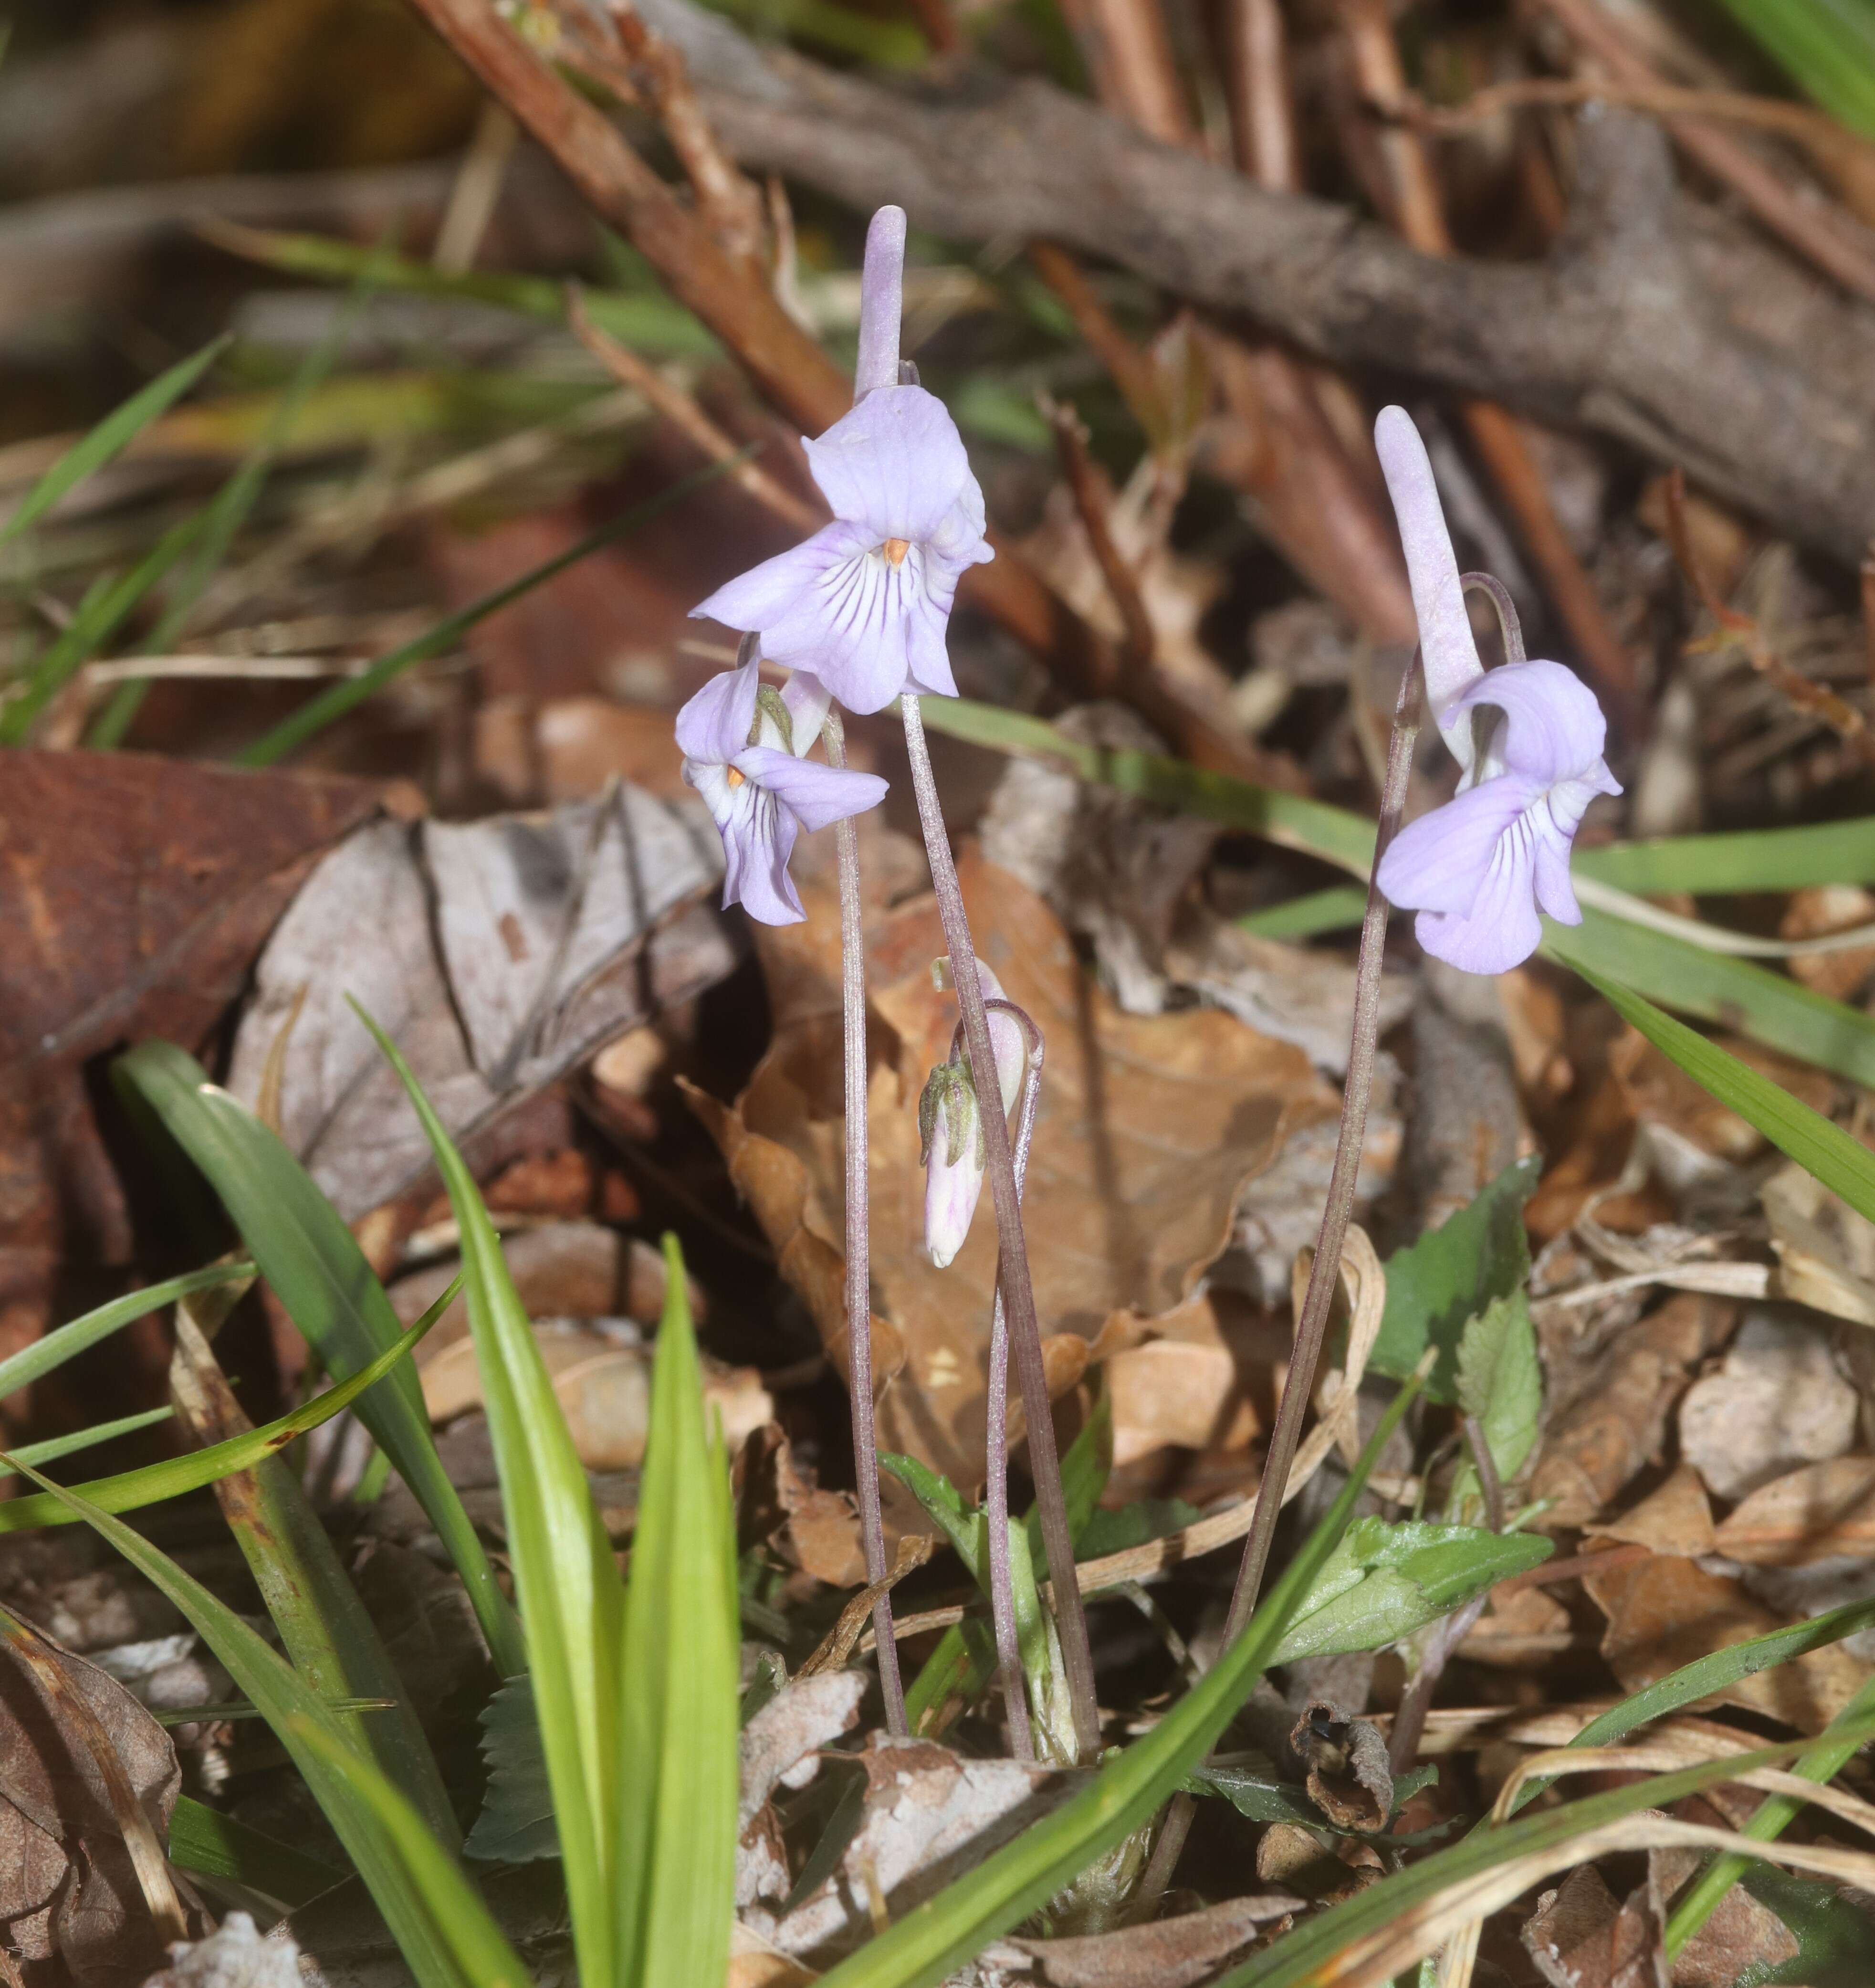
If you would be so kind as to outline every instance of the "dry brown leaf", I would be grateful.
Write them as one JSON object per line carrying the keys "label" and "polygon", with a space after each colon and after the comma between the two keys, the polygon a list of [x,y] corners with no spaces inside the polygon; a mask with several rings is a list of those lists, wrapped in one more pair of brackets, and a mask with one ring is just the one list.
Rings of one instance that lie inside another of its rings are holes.
{"label": "dry brown leaf", "polygon": [[[1840,933],[1875,923],[1875,895],[1859,885],[1836,884],[1804,888],[1792,893],[1779,925],[1779,936],[1787,940],[1805,939]],[[1792,975],[1811,989],[1832,999],[1848,1002],[1857,995],[1875,968],[1875,945],[1825,952],[1797,954],[1788,963]]]}
{"label": "dry brown leaf", "polygon": [[1584,1367],[1569,1397],[1551,1423],[1533,1479],[1532,1496],[1555,1501],[1545,1523],[1553,1526],[1579,1526],[1596,1517],[1661,1450],[1669,1415],[1686,1388],[1695,1365],[1725,1340],[1736,1319],[1736,1307],[1724,1300],[1694,1293],[1678,1293],[1620,1336],[1600,1357]]}
{"label": "dry brown leaf", "polygon": [[1549,1658],[1572,1648],[1578,1640],[1566,1608],[1540,1586],[1529,1585],[1495,1590],[1486,1609],[1460,1645],[1458,1653],[1468,1660],[1512,1669],[1539,1667]]}
{"label": "dry brown leaf", "polygon": [[814,1471],[796,1462],[786,1435],[772,1423],[754,1432],[738,1457],[738,1539],[745,1545],[767,1544],[786,1563],[831,1587],[851,1588],[866,1581],[866,1567],[856,1501],[853,1494],[819,1490]]}
{"label": "dry brown leaf", "polygon": [[749,1719],[742,1732],[739,1756],[738,1827],[745,1831],[779,1785],[806,1785],[806,1777],[798,1772],[816,1753],[856,1726],[868,1682],[863,1672],[833,1670],[812,1678],[792,1680]]}
{"label": "dry brown leaf", "polygon": [[1290,1733],[1290,1748],[1306,1764],[1306,1793],[1329,1821],[1340,1829],[1377,1831],[1384,1829],[1393,1807],[1393,1786],[1386,1740],[1372,1721],[1347,1716],[1328,1702],[1312,1702],[1307,1706]]}
{"label": "dry brown leaf", "polygon": [[[1752,1158],[1765,1149],[1765,1138],[1754,1127],[1724,1106],[1631,1026],[1609,1050],[1609,1061],[1636,1118],[1644,1123],[1664,1124],[1711,1155],[1735,1163]],[[1787,1057],[1744,1038],[1721,1036],[1715,1038],[1727,1051],[1805,1104],[1826,1115],[1838,1089],[1836,1080],[1811,1064]]]}
{"label": "dry brown leaf", "polygon": [[[1707,1572],[1691,1559],[1657,1554],[1637,1563],[1583,1575],[1583,1587],[1608,1618],[1601,1651],[1625,1692],[1637,1691],[1689,1662],[1782,1626],[1779,1618],[1752,1600],[1738,1581]],[[1738,1681],[1718,1695],[1718,1700],[1770,1717],[1806,1734],[1820,1731],[1853,1696],[1870,1672],[1839,1645],[1831,1645]]]}
{"label": "dry brown leaf", "polygon": [[1875,1458],[1845,1456],[1808,1466],[1766,1484],[1746,1498],[1716,1530],[1714,1550],[1731,1560],[1749,1565],[1794,1567],[1840,1556],[1875,1555]]}
{"label": "dry brown leaf", "polygon": [[1653,1494],[1621,1517],[1596,1523],[1591,1533],[1625,1543],[1644,1546],[1654,1554],[1697,1557],[1718,1550],[1709,1503],[1698,1472],[1683,1462]]}
{"label": "dry brown leaf", "polygon": [[[1758,1978],[1798,1956],[1800,1944],[1782,1920],[1742,1885],[1734,1885],[1677,1957],[1671,1972],[1672,1988],[1731,1988],[1743,1978]],[[1671,1898],[1699,1864],[1698,1855],[1683,1849],[1649,1851],[1650,1874],[1661,1896]]]}
{"label": "dry brown leaf", "polygon": [[[147,1820],[165,1829],[181,1782],[171,1737],[130,1693],[100,1669],[22,1625],[0,1645],[0,1922],[6,1947],[28,1965],[58,1959],[78,1983],[137,1983],[162,1959],[165,1939],[184,1930],[179,1925],[160,1932],[152,1918],[118,1812],[117,1794],[135,1798]],[[100,1765],[94,1737],[115,1757]],[[71,1696],[80,1699],[87,1716],[74,1716]],[[113,1791],[113,1777],[128,1785]]]}
{"label": "dry brown leaf", "polygon": [[[648,1427],[653,1350],[591,1327],[561,1320],[535,1324],[533,1334],[582,1463],[591,1470],[635,1470],[644,1461]],[[701,1354],[705,1411],[719,1417],[728,1452],[735,1455],[748,1435],[771,1420],[775,1404],[753,1368],[730,1367]],[[432,1422],[440,1424],[483,1405],[482,1375],[471,1339],[457,1340],[419,1370],[425,1405]]]}
{"label": "dry brown leaf", "polygon": [[[1275,1155],[1290,1128],[1332,1111],[1334,1100],[1301,1053],[1214,1011],[1142,1018],[1122,1014],[1083,973],[1068,936],[1046,907],[1013,877],[970,857],[960,871],[980,956],[1044,1031],[1048,1048],[1025,1203],[1025,1224],[1052,1395],[1070,1388],[1093,1359],[1151,1337],[1226,1244],[1238,1192]],[[955,1003],[931,986],[931,964],[944,950],[933,900],[924,897],[887,915],[868,939],[877,1029],[870,1043],[871,1229],[880,1446],[910,1452],[966,1486],[981,1477],[984,1374],[995,1254],[995,1225],[986,1204],[957,1260],[940,1273],[924,1254],[916,1102],[931,1064],[948,1054]],[[792,1283],[812,1312],[829,1357],[844,1369],[841,1097],[836,918],[829,894],[810,892],[807,924],[758,935],[777,1024],[774,1043],[735,1109],[691,1094]]]}
{"label": "dry brown leaf", "polygon": [[1521,1939],[1532,1962],[1550,1988],[1667,1988],[1668,1978],[1663,1952],[1660,1888],[1650,1868],[1650,1882],[1619,1904],[1593,1865],[1586,1865],[1571,1873],[1559,1888],[1542,1895],[1536,1914],[1522,1928]]}
{"label": "dry brown leaf", "polygon": [[1681,1404],[1678,1418],[1681,1452],[1717,1497],[1737,1499],[1801,1464],[1827,1460],[1848,1451],[1856,1439],[1860,1401],[1855,1389],[1837,1370],[1829,1333],[1815,1319],[1791,1307],[1762,1307],[1748,1310],[1719,1371],[1696,1381]]}
{"label": "dry brown leaf", "polygon": [[1006,1951],[1012,1960],[1022,1960],[1046,1988],[1137,1988],[1148,1982],[1155,1988],[1184,1988],[1205,1979],[1255,1939],[1259,1924],[1306,1910],[1305,1902],[1278,1893],[1236,1899],[1202,1910],[1103,1934],[1059,1939],[1012,1938],[985,1956],[1000,1964]]}
{"label": "dry brown leaf", "polygon": [[1760,1195],[1779,1260],[1775,1290],[1785,1298],[1860,1325],[1875,1326],[1875,1226],[1795,1163],[1782,1168],[1765,1183]]}

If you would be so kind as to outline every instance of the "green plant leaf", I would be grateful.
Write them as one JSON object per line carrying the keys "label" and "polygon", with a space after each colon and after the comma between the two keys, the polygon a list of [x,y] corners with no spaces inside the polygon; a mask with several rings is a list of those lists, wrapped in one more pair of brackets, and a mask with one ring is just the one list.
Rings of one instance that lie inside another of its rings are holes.
{"label": "green plant leaf", "polygon": [[1581,874],[1635,895],[1656,896],[1675,893],[1715,895],[1791,891],[1833,883],[1875,883],[1875,816],[1842,822],[1642,840],[1576,850],[1573,864]]}
{"label": "green plant leaf", "polygon": [[1525,1286],[1530,1261],[1522,1211],[1540,1178],[1541,1160],[1534,1156],[1510,1165],[1468,1205],[1439,1227],[1393,1254],[1386,1263],[1387,1290],[1383,1321],[1369,1361],[1370,1370],[1397,1378],[1411,1371],[1429,1345],[1438,1349],[1439,1357],[1427,1387],[1428,1398],[1451,1405],[1458,1400],[1458,1351],[1466,1324],[1490,1304]]}
{"label": "green plant leaf", "polygon": [[[137,1510],[203,1487],[276,1454],[296,1439],[346,1410],[380,1381],[390,1377],[433,1320],[425,1319],[399,1337],[387,1351],[349,1379],[273,1422],[206,1449],[73,1487],[73,1493],[108,1513]],[[41,1494],[0,1500],[0,1535],[74,1522],[62,1493],[58,1498]],[[39,1481],[38,1473],[15,1451],[8,1459],[19,1470]]]}
{"label": "green plant leaf", "polygon": [[420,1988],[482,1988],[460,1969],[435,1925],[431,1906],[413,1884],[402,1858],[370,1806],[356,1792],[350,1777],[334,1770],[327,1752],[314,1750],[302,1737],[306,1723],[323,1732],[340,1753],[350,1753],[343,1733],[325,1702],[252,1628],[171,1559],[128,1526],[73,1491],[57,1487],[29,1468],[26,1472],[74,1519],[90,1524],[177,1607],[249,1699],[260,1708],[311,1790],[370,1891]]}
{"label": "green plant leaf", "polygon": [[525,1673],[504,1680],[481,1714],[483,1757],[490,1771],[483,1806],[463,1847],[470,1858],[510,1865],[559,1855],[551,1790],[530,1682]]}
{"label": "green plant leaf", "polygon": [[347,1875],[286,1845],[185,1794],[178,1796],[171,1816],[167,1850],[171,1861],[182,1869],[205,1875],[230,1878],[275,1901],[289,1909],[296,1909],[346,1880]]}
{"label": "green plant leaf", "polygon": [[616,1899],[619,1980],[633,1984],[718,1983],[726,1969],[735,1908],[739,1746],[740,1628],[733,1516],[719,1422],[708,1428],[683,1259],[674,1236],[666,1236],[667,1293],[654,1360],[648,1435],[625,1612],[620,1684]]}
{"label": "green plant leaf", "polygon": [[[1542,1395],[1541,1364],[1526,1291],[1523,1287],[1496,1299],[1467,1324],[1461,1335],[1457,1361],[1457,1384],[1461,1407],[1478,1421],[1499,1480],[1508,1483],[1533,1450],[1541,1428]],[[1454,1517],[1466,1516],[1467,1501],[1481,1505],[1483,1493],[1468,1449],[1453,1486],[1449,1510]]]}
{"label": "green plant leaf", "polygon": [[[21,1462],[37,1466],[171,1420],[174,1411],[164,1406],[19,1447],[12,1454]],[[12,1466],[0,1462],[0,1475],[9,1474]]]}
{"label": "green plant leaf", "polygon": [[1754,1862],[1739,1879],[1745,1888],[1779,1917],[1799,1942],[1799,1951],[1792,1959],[1773,1966],[1761,1962],[1749,1963],[1731,1985],[1731,1988],[1865,1988],[1875,1977],[1875,1923],[1839,1888],[1812,1876]]}
{"label": "green plant leaf", "polygon": [[1329,887],[1238,917],[1235,921],[1240,928],[1252,935],[1274,940],[1293,941],[1359,925],[1364,918],[1367,894],[1365,887],[1350,885]]}
{"label": "green plant leaf", "polygon": [[1292,1664],[1302,1657],[1378,1649],[1399,1641],[1498,1581],[1527,1571],[1551,1556],[1554,1543],[1540,1535],[1509,1533],[1414,1521],[1391,1524],[1368,1517],[1353,1523],[1300,1602],[1270,1658],[1272,1664]]}
{"label": "green plant leaf", "polygon": [[234,755],[238,766],[272,766],[415,665],[455,647],[471,627],[606,546],[615,544],[698,489],[748,460],[757,447],[752,443],[725,459],[694,471],[593,531],[567,549],[454,613],[358,673],[319,692],[264,735]]}
{"label": "green plant leaf", "polygon": [[320,1721],[302,1714],[288,1717],[285,1725],[302,1751],[322,1760],[331,1775],[346,1782],[362,1805],[371,1812],[394,1855],[400,1860],[408,1892],[428,1910],[432,1940],[450,1952],[462,1980],[480,1988],[532,1988],[527,1972],[470,1882],[404,1796],[367,1757],[355,1753]]}
{"label": "green plant leaf", "polygon": [[252,1263],[214,1263],[124,1295],[66,1323],[0,1361],[0,1401],[32,1384],[123,1328],[197,1291],[211,1290],[218,1284],[232,1284],[255,1274]]}
{"label": "green plant leaf", "polygon": [[1875,1154],[1766,1077],[1629,989],[1585,972],[1584,976],[1620,1014],[1710,1094],[1756,1128],[1769,1141],[1861,1214],[1875,1220]]}
{"label": "green plant leaf", "polygon": [[[283,1142],[239,1101],[209,1081],[198,1063],[172,1044],[140,1043],[113,1066],[115,1081],[150,1110],[214,1188],[272,1290],[330,1374],[342,1379],[356,1373],[399,1337],[399,1323],[388,1298],[346,1224]],[[409,1368],[394,1369],[391,1384],[360,1401],[359,1417],[423,1508],[463,1581],[498,1670],[511,1675],[526,1667],[521,1628],[458,1494],[439,1461],[417,1379]]]}
{"label": "green plant leaf", "polygon": [[224,333],[194,354],[176,363],[127,399],[70,448],[39,478],[0,529],[0,545],[4,545],[36,523],[67,494],[110,462],[195,385],[231,342],[232,333]]}
{"label": "green plant leaf", "polygon": [[501,1486],[506,1533],[526,1640],[529,1668],[554,1805],[581,1980],[593,1984],[630,1983],[619,1966],[617,1834],[622,1760],[619,1725],[620,1644],[626,1597],[611,1550],[526,1313],[515,1293],[495,1231],[472,1176],[400,1053],[367,1016],[362,1017],[404,1085],[430,1144],[458,1226],[470,1324]]}
{"label": "green plant leaf", "polygon": [[[375,1762],[420,1809],[427,1827],[454,1848],[461,1834],[439,1767],[398,1674],[297,1473],[275,1453],[216,1480],[218,1503],[295,1668],[326,1702],[351,1750]],[[179,1412],[201,1439],[231,1439],[252,1429],[214,1355],[205,1331],[233,1294],[225,1291],[179,1304],[170,1384]],[[380,1700],[384,1709],[367,1712],[340,1710],[343,1701]],[[426,1330],[447,1307],[437,1303],[421,1322]]]}
{"label": "green plant leaf", "polygon": [[954,1967],[1050,1898],[1060,1888],[1137,1829],[1212,1747],[1264,1670],[1296,1605],[1337,1545],[1382,1450],[1418,1391],[1416,1379],[1388,1406],[1340,1494],[1267,1594],[1242,1633],[1151,1733],[1107,1758],[1079,1794],[936,1897],[918,1906],[823,1977],[824,1988],[918,1988],[941,1980]]}
{"label": "green plant leaf", "polygon": [[1811,98],[1843,124],[1867,139],[1875,139],[1875,15],[1863,0],[1721,0],[1728,12]]}

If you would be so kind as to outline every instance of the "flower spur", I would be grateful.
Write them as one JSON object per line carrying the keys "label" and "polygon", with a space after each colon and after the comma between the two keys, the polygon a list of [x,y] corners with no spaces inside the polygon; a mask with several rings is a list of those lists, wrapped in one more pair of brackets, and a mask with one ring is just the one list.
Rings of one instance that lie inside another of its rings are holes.
{"label": "flower spur", "polygon": [[1560,663],[1517,658],[1485,672],[1471,635],[1461,583],[1423,441],[1404,410],[1388,407],[1376,422],[1376,443],[1399,522],[1421,632],[1422,660],[1431,714],[1463,771],[1457,796],[1400,830],[1379,864],[1379,886],[1391,903],[1418,911],[1414,930],[1424,951],[1468,972],[1496,974],[1518,965],[1536,950],[1542,935],[1538,908],[1565,925],[1582,921],[1568,873],[1573,838],[1593,799],[1621,792],[1603,758],[1606,721],[1592,691]]}

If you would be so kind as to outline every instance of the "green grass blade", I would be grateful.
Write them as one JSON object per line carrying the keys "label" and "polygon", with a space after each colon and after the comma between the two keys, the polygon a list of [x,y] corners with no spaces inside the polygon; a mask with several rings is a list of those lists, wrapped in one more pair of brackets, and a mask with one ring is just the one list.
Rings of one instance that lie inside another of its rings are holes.
{"label": "green grass blade", "polygon": [[1698,945],[1585,907],[1582,925],[1569,928],[1544,919],[1544,951],[1593,982],[1616,979],[1650,999],[1725,1026],[1768,1046],[1860,1083],[1875,1084],[1875,1019],[1748,960],[1708,952]]}
{"label": "green grass blade", "polygon": [[345,1881],[347,1874],[314,1859],[186,1795],[178,1795],[171,1817],[167,1849],[171,1861],[184,1871],[231,1879],[293,1910]]}
{"label": "green grass blade", "polygon": [[765,37],[779,35],[888,69],[907,70],[918,69],[929,59],[930,48],[922,32],[908,22],[887,20],[829,0],[708,0],[710,6]]}
{"label": "green grass blade", "polygon": [[128,399],[71,447],[39,479],[0,529],[0,546],[7,543],[37,522],[67,494],[110,462],[188,392],[229,346],[233,334],[224,333],[195,354],[175,364]]}
{"label": "green grass blade", "polygon": [[1051,1897],[1063,1884],[1143,1823],[1212,1747],[1266,1665],[1292,1611],[1340,1541],[1382,1449],[1418,1390],[1410,1382],[1388,1407],[1336,1501],[1269,1592],[1243,1633],[1151,1733],[1107,1760],[1079,1795],[933,1899],[917,1908],[823,1977],[825,1988],[918,1988],[936,1981]]}
{"label": "green grass blade", "polygon": [[[215,1495],[295,1668],[328,1703],[352,1750],[372,1760],[416,1804],[430,1830],[458,1849],[461,1835],[439,1767],[397,1670],[299,1478],[283,1457],[275,1454],[216,1480]],[[172,1395],[199,1439],[231,1439],[251,1428],[187,1303],[179,1308],[177,1356],[171,1371]],[[382,1700],[383,1709],[366,1713],[339,1710],[342,1701]]]}
{"label": "green grass blade", "polygon": [[215,1264],[128,1293],[63,1324],[29,1347],[0,1361],[0,1399],[28,1386],[125,1326],[182,1297],[218,1285],[252,1276],[255,1266],[245,1262]]}
{"label": "green grass blade", "polygon": [[[19,1461],[37,1466],[142,1430],[171,1419],[174,1411],[167,1405],[22,1446],[10,1453]],[[0,1464],[0,1475],[7,1474],[11,1466]]]}
{"label": "green grass blade", "polygon": [[300,1720],[317,1727],[340,1751],[348,1751],[344,1736],[320,1697],[255,1630],[140,1533],[72,1490],[59,1489],[29,1469],[27,1473],[76,1520],[86,1522],[178,1608],[250,1701],[260,1707],[313,1794],[371,1893],[420,1988],[484,1988],[459,1968],[434,1926],[428,1906],[411,1882],[394,1844],[369,1806],[354,1793],[350,1777],[333,1770],[326,1753],[312,1750],[301,1736]]}
{"label": "green grass blade", "polygon": [[666,1237],[667,1297],[655,1353],[647,1459],[641,1479],[622,1645],[617,1843],[617,1980],[635,1988],[721,1982],[727,1964],[735,1906],[739,1732],[740,1629],[728,1474],[718,1428],[709,1432],[682,1256],[674,1237]]}
{"label": "green grass blade", "polygon": [[1813,101],[1864,138],[1875,139],[1875,15],[1863,0],[1721,0],[1728,12]]}
{"label": "green grass blade", "polygon": [[1584,971],[1583,977],[1630,1023],[1702,1087],[1757,1128],[1768,1140],[1863,1215],[1875,1220],[1875,1153],[1779,1086],[1633,991]]}
{"label": "green grass blade", "polygon": [[379,693],[405,670],[449,650],[476,624],[603,546],[622,539],[698,489],[751,458],[757,445],[752,445],[726,459],[694,472],[594,531],[572,547],[451,615],[421,635],[373,661],[364,671],[332,685],[236,756],[237,763],[253,766],[275,765],[353,708]]}
{"label": "green grass blade", "polygon": [[[113,1077],[150,1107],[215,1189],[276,1296],[333,1375],[352,1376],[398,1338],[400,1327],[387,1297],[344,1222],[284,1144],[241,1103],[211,1083],[193,1059],[169,1043],[140,1043],[113,1065]],[[400,1367],[387,1387],[360,1401],[360,1418],[424,1509],[464,1581],[496,1665],[504,1675],[515,1675],[527,1665],[521,1629],[474,1528],[438,1459],[416,1374]]]}
{"label": "green grass blade", "polygon": [[[1875,1717],[1875,1678],[1865,1683],[1814,1744],[1799,1756],[1791,1770],[1796,1776],[1823,1785],[1830,1781],[1870,1740],[1871,1717]],[[1745,1856],[1728,1854],[1716,1857],[1701,1874],[1675,1907],[1665,1930],[1664,1946],[1670,1963],[1702,1928],[1730,1889],[1752,1867]],[[1806,1804],[1793,1795],[1770,1793],[1748,1820],[1741,1833],[1748,1841],[1762,1843],[1779,1838]]]}
{"label": "green grass blade", "polygon": [[1275,940],[1293,941],[1360,925],[1364,915],[1367,894],[1364,888],[1350,885],[1331,887],[1240,917],[1235,921],[1239,928],[1255,936]]}
{"label": "green grass blade", "polygon": [[[252,1468],[302,1435],[345,1411],[380,1381],[394,1374],[406,1354],[428,1328],[421,1320],[382,1354],[347,1380],[275,1422],[193,1453],[73,1487],[75,1493],[106,1513],[136,1510],[204,1487],[236,1471]],[[36,1495],[0,1501],[0,1535],[72,1522],[73,1514],[62,1499]],[[36,1480],[38,1473],[22,1463],[22,1452],[13,1452],[10,1461]]]}
{"label": "green grass blade", "polygon": [[403,1057],[369,1017],[363,1018],[405,1087],[430,1143],[458,1224],[469,1317],[502,1491],[508,1546],[529,1658],[529,1668],[552,1794],[581,1980],[596,1988],[625,1982],[618,1968],[615,1848],[620,1805],[620,1647],[625,1591],[552,1383],[475,1181]]}
{"label": "green grass blade", "polygon": [[429,1910],[437,1942],[450,1950],[461,1978],[480,1988],[528,1988],[528,1973],[471,1883],[397,1787],[363,1756],[352,1751],[317,1721],[299,1714],[288,1719],[288,1727],[302,1749],[322,1759],[332,1774],[346,1781],[359,1801],[371,1811],[395,1854],[401,1860],[408,1888]]}
{"label": "green grass blade", "polygon": [[[331,283],[354,281],[368,262],[377,287],[411,294],[467,300],[502,308],[549,324],[563,325],[567,320],[564,283],[550,278],[478,270],[455,273],[439,270],[431,263],[320,235],[223,226],[215,231],[218,241],[235,253],[282,272]],[[582,298],[592,322],[633,350],[650,357],[720,359],[722,348],[700,320],[660,291],[648,288],[642,292],[589,287]]]}
{"label": "green grass blade", "polygon": [[1657,839],[1576,850],[1573,865],[1580,874],[1638,896],[1681,892],[1704,896],[1790,891],[1833,883],[1875,882],[1875,816],[1839,823]]}

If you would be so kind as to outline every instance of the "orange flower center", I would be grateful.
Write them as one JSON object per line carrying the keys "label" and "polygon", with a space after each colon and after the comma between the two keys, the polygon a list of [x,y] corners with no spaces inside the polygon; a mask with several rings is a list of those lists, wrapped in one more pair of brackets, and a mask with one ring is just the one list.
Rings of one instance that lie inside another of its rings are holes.
{"label": "orange flower center", "polygon": [[732,789],[737,788],[745,783],[746,776],[738,769],[732,765],[726,768],[726,779],[728,785]]}
{"label": "orange flower center", "polygon": [[891,538],[885,541],[880,549],[886,560],[895,567],[901,566],[910,548],[910,541],[900,538]]}

